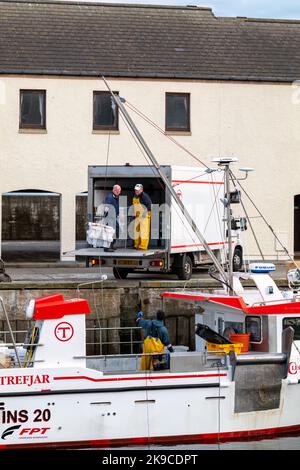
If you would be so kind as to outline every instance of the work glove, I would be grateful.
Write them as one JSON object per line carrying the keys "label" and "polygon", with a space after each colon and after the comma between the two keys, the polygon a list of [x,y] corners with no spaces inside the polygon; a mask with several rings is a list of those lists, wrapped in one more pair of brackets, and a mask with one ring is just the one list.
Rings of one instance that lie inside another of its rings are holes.
{"label": "work glove", "polygon": [[173,347],[172,346],[172,345],[168,346],[167,348],[170,353],[173,353],[174,351]]}
{"label": "work glove", "polygon": [[137,314],[137,318],[142,318],[144,315],[143,311],[139,311]]}

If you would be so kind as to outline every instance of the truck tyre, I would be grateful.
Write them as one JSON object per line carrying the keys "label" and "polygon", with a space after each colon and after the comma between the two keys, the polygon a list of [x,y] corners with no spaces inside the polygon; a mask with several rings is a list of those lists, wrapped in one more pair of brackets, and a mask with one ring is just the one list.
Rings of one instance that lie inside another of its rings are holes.
{"label": "truck tyre", "polygon": [[242,249],[238,247],[234,249],[234,251],[232,263],[233,263],[233,271],[239,271],[242,269],[243,263],[243,258]]}
{"label": "truck tyre", "polygon": [[129,272],[129,270],[124,268],[119,268],[113,267],[113,274],[116,279],[126,279]]}
{"label": "truck tyre", "polygon": [[183,256],[182,258],[181,267],[180,265],[177,269],[177,275],[180,280],[188,280],[191,278],[192,274],[193,266],[191,258],[188,256]]}

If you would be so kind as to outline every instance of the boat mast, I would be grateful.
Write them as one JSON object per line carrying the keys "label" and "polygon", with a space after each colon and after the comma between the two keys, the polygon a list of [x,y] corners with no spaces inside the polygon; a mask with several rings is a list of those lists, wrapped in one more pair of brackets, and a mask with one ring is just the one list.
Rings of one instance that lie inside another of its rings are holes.
{"label": "boat mast", "polygon": [[197,227],[195,222],[186,209],[182,201],[178,198],[176,193],[168,179],[162,171],[158,162],[152,153],[127,111],[124,105],[119,96],[114,94],[110,88],[104,77],[102,77],[115,102],[118,106],[128,124],[143,148],[165,185],[168,189],[171,195],[178,205],[182,213],[186,219],[199,240],[203,245],[206,251],[210,257],[217,269],[223,281],[228,285],[228,278],[227,274],[223,268],[221,264],[213,252],[210,248],[207,242],[202,234]]}
{"label": "boat mast", "polygon": [[[225,175],[225,184],[226,206],[226,219],[227,231],[228,253],[228,282],[229,286],[233,286],[233,273],[232,254],[233,256],[232,249],[232,229],[231,225],[232,219],[231,207],[230,192],[230,162],[233,160],[229,160],[223,163],[224,167]],[[232,289],[228,289],[228,294],[233,295]]]}
{"label": "boat mast", "polygon": [[[224,167],[224,169],[225,199],[221,201],[224,203],[226,218],[225,216],[224,222],[226,222],[226,237],[228,246],[227,250],[228,266],[227,265],[228,273],[228,282],[227,287],[229,295],[234,295],[233,289],[229,288],[233,286],[233,264],[232,260],[233,256],[232,243],[232,217],[231,202],[230,183],[231,175],[230,164],[239,160],[237,158],[227,157],[222,157],[220,158],[214,158],[213,161],[217,163],[219,167]],[[238,190],[236,197],[239,198]]]}
{"label": "boat mast", "polygon": [[[230,162],[224,163],[225,169],[225,191],[227,202],[226,210],[227,226],[227,231],[228,253],[228,284],[233,287],[233,278],[232,255],[232,241],[231,226],[231,222],[232,216],[231,218],[230,195],[230,167],[229,169]],[[231,289],[228,289],[228,295],[232,295],[233,293]]]}

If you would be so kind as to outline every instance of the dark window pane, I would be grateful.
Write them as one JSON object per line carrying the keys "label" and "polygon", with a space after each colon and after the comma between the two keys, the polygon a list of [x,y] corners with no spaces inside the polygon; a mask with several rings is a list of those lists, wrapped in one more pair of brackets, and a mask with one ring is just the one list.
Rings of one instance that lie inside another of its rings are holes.
{"label": "dark window pane", "polygon": [[117,107],[114,103],[110,93],[102,93],[94,92],[94,129],[118,129],[118,112]]}
{"label": "dark window pane", "polygon": [[245,329],[246,333],[250,333],[250,342],[257,342],[257,343],[261,342],[261,321],[260,317],[252,316],[247,316],[246,319],[245,325]]}
{"label": "dark window pane", "polygon": [[189,98],[189,94],[175,94],[167,93],[166,98],[166,130],[179,130],[190,131],[190,121]]}
{"label": "dark window pane", "polygon": [[45,128],[45,91],[33,91],[21,90],[20,97],[20,127]]}
{"label": "dark window pane", "polygon": [[300,340],[300,318],[285,318],[283,321],[283,329],[284,329],[290,326],[294,329],[294,340]]}

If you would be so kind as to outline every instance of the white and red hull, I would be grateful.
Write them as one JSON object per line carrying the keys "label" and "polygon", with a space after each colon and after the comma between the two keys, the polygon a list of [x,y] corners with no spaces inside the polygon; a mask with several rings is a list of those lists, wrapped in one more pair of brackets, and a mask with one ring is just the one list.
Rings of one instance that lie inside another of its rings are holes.
{"label": "white and red hull", "polygon": [[54,447],[106,447],[132,445],[209,442],[271,436],[300,431],[300,383],[290,384],[288,380],[283,380],[281,391],[280,405],[278,409],[241,413],[234,413],[235,383],[231,381],[227,370],[205,371],[189,373],[139,373],[107,376],[90,369],[59,368],[61,369],[22,369],[0,370],[1,393],[0,398],[0,449]]}

